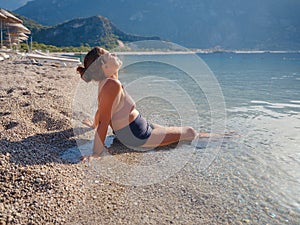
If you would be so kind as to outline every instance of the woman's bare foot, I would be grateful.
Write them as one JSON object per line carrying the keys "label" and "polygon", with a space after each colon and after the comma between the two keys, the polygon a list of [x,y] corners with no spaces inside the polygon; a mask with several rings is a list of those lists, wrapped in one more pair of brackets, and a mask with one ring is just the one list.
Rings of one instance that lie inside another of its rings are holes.
{"label": "woman's bare foot", "polygon": [[228,138],[241,137],[236,132],[232,131],[228,132],[223,133],[225,134],[220,134],[206,133],[202,132],[198,133],[198,134],[191,143],[191,145],[196,147],[197,148],[205,148],[210,140],[220,142],[218,141],[223,141],[222,137],[223,138]]}

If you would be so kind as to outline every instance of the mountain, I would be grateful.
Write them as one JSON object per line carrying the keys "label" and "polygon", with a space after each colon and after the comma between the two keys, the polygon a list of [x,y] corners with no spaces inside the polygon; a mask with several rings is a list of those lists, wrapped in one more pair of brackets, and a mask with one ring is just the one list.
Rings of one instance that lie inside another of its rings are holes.
{"label": "mountain", "polygon": [[29,1],[27,0],[1,0],[0,4],[0,8],[3,8],[9,10],[14,10],[24,5]]}
{"label": "mountain", "polygon": [[35,34],[39,32],[42,29],[46,29],[48,26],[41,25],[41,24],[33,20],[21,15],[19,15],[15,13],[11,12],[14,15],[18,18],[22,20],[24,25],[31,31],[31,34]]}
{"label": "mountain", "polygon": [[300,49],[300,0],[254,0],[250,1],[240,0],[232,0],[228,1],[220,0],[116,0],[35,0],[29,2],[24,6],[14,11],[19,14],[24,15],[46,25],[54,25],[73,18],[86,17],[93,15],[102,15],[108,18],[121,29],[129,33],[149,36],[159,36],[186,47],[207,48],[218,46],[229,49],[250,49],[291,50]]}
{"label": "mountain", "polygon": [[144,37],[125,33],[116,27],[106,18],[102,16],[95,16],[87,18],[82,18],[74,19],[58,25],[54,26],[43,26],[38,24],[31,20],[21,16],[18,17],[23,20],[25,26],[27,26],[32,32],[33,40],[42,43],[50,45],[54,45],[59,47],[64,46],[74,46],[76,47],[81,45],[88,44],[91,46],[97,46],[95,45],[103,46],[107,48],[111,48],[116,46],[121,42],[129,42],[145,40],[159,40],[159,37]]}

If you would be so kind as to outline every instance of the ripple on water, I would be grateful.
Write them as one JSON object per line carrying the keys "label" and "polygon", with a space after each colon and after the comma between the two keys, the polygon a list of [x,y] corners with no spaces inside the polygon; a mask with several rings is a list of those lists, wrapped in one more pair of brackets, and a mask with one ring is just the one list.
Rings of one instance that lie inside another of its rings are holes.
{"label": "ripple on water", "polygon": [[[241,178],[246,182],[250,179],[255,181],[258,185],[261,195],[265,196],[263,200],[265,204],[273,206],[278,210],[282,207],[296,215],[300,216],[300,198],[299,194],[300,178],[300,155],[299,150],[300,142],[299,131],[296,125],[300,123],[300,119],[298,115],[292,115],[287,113],[275,111],[274,109],[266,108],[271,103],[259,101],[252,101],[253,106],[247,107],[235,108],[229,110],[229,118],[228,125],[240,131],[242,137],[238,140],[238,144],[236,152],[238,156],[234,162],[235,166],[240,170],[243,175]],[[269,216],[275,218],[276,212],[268,212]],[[290,107],[283,104],[279,106]],[[255,117],[251,116],[255,113]]]}

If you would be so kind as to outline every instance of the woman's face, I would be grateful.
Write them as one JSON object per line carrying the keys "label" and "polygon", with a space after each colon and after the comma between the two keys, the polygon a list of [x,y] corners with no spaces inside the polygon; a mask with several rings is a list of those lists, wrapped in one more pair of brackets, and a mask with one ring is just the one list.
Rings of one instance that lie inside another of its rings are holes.
{"label": "woman's face", "polygon": [[102,68],[104,73],[107,77],[111,77],[116,74],[122,65],[122,61],[114,54],[110,53],[106,53],[102,56],[104,64],[103,63]]}

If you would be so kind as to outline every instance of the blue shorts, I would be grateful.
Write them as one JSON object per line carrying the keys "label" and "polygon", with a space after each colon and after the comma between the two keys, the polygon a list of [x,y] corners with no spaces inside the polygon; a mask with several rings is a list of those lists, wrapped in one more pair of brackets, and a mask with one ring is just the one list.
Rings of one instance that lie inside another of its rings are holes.
{"label": "blue shorts", "polygon": [[133,121],[127,126],[119,130],[115,130],[114,133],[123,145],[134,147],[139,147],[146,143],[147,140],[150,136],[153,129],[153,126],[148,122],[139,114],[134,121]]}

